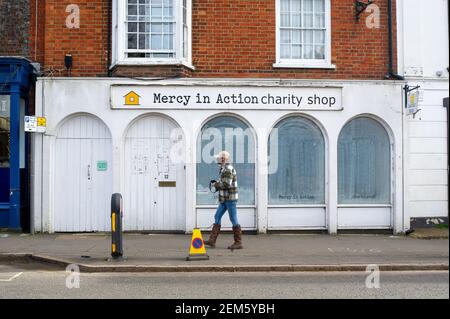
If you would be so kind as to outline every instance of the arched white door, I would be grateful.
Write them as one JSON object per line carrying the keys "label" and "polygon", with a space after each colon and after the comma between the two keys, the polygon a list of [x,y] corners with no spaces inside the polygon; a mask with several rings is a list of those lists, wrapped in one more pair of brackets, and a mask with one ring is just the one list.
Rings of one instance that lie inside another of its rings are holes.
{"label": "arched white door", "polygon": [[268,153],[271,165],[268,176],[269,203],[268,216],[268,229],[327,229],[327,224],[325,187],[326,183],[325,160],[325,139],[320,129],[312,120],[299,116],[291,116],[279,121],[270,135]]}
{"label": "arched white door", "polygon": [[179,128],[173,121],[161,116],[151,115],[137,120],[128,130],[125,141],[125,157],[124,230],[155,231],[185,231],[185,167],[181,157],[184,151],[184,143],[183,136]]}
{"label": "arched white door", "polygon": [[338,145],[338,229],[360,229],[369,228],[376,229],[383,228],[387,229],[392,228],[393,224],[391,183],[392,169],[391,147],[389,135],[385,128],[377,121],[368,117],[358,117],[346,124],[340,133]]}
{"label": "arched white door", "polygon": [[60,128],[56,139],[55,162],[54,217],[54,231],[59,232],[79,232],[106,231],[110,229],[110,200],[112,192],[112,146],[111,135],[105,124],[99,119],[91,115],[80,115],[69,119]]}

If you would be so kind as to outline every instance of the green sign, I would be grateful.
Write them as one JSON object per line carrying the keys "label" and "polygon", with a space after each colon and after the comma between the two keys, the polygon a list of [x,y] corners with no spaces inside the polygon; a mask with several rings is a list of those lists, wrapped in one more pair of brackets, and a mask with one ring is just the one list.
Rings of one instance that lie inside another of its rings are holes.
{"label": "green sign", "polygon": [[97,171],[107,171],[108,165],[107,161],[97,161]]}

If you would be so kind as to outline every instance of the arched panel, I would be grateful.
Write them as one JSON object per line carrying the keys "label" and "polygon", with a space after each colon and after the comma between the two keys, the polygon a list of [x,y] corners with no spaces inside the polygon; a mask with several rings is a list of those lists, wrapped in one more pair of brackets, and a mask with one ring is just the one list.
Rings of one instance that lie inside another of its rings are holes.
{"label": "arched panel", "polygon": [[158,115],[148,115],[135,121],[129,128],[125,137],[125,192],[124,203],[127,214],[124,218],[124,226],[126,230],[173,231],[185,230],[185,172],[184,163],[181,156],[184,148],[184,140],[181,131],[175,122],[165,117]]}
{"label": "arched panel", "polygon": [[239,205],[255,205],[255,144],[251,128],[243,121],[235,117],[227,115],[221,115],[210,120],[203,126],[197,141],[197,205],[213,205],[217,203],[217,195],[212,195],[209,191],[208,185],[211,179],[217,179],[219,168],[213,156],[223,150],[227,150],[231,155],[233,165],[238,173],[239,197]]}
{"label": "arched panel", "polygon": [[[271,159],[271,165],[275,165],[276,169],[269,175],[269,204],[274,205],[317,204],[325,204],[325,145],[324,138],[318,126],[309,119],[297,116],[286,118],[279,122],[271,133],[269,140],[269,156]],[[275,155],[270,153],[276,151]],[[276,164],[272,163],[276,160]]]}
{"label": "arched panel", "polygon": [[112,192],[112,144],[111,135],[106,125],[97,117],[87,114],[72,116],[65,120],[58,130],[55,147],[55,189],[59,191],[58,196],[55,196],[54,215],[54,228],[56,232],[79,232],[106,231],[110,229],[110,200]]}

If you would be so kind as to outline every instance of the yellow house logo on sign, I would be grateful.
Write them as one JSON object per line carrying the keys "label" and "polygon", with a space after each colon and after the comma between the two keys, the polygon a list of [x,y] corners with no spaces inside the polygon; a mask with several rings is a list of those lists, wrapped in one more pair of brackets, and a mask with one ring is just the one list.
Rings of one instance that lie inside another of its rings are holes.
{"label": "yellow house logo on sign", "polygon": [[131,106],[136,105],[140,105],[140,97],[136,92],[132,91],[130,92],[124,96],[125,100],[125,105],[129,105]]}

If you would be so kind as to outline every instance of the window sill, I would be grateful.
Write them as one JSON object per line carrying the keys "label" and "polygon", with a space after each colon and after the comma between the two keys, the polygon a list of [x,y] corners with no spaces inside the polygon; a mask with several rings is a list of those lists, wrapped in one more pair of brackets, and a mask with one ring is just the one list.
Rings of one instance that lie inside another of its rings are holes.
{"label": "window sill", "polygon": [[294,68],[313,69],[334,69],[337,67],[333,64],[325,63],[316,64],[300,63],[296,63],[281,62],[273,64],[274,69],[275,68]]}
{"label": "window sill", "polygon": [[116,66],[184,66],[189,69],[191,70],[195,70],[195,68],[192,64],[185,61],[173,60],[163,61],[165,60],[159,61],[137,60],[126,60],[122,61],[118,61],[111,65],[110,69],[114,68]]}

